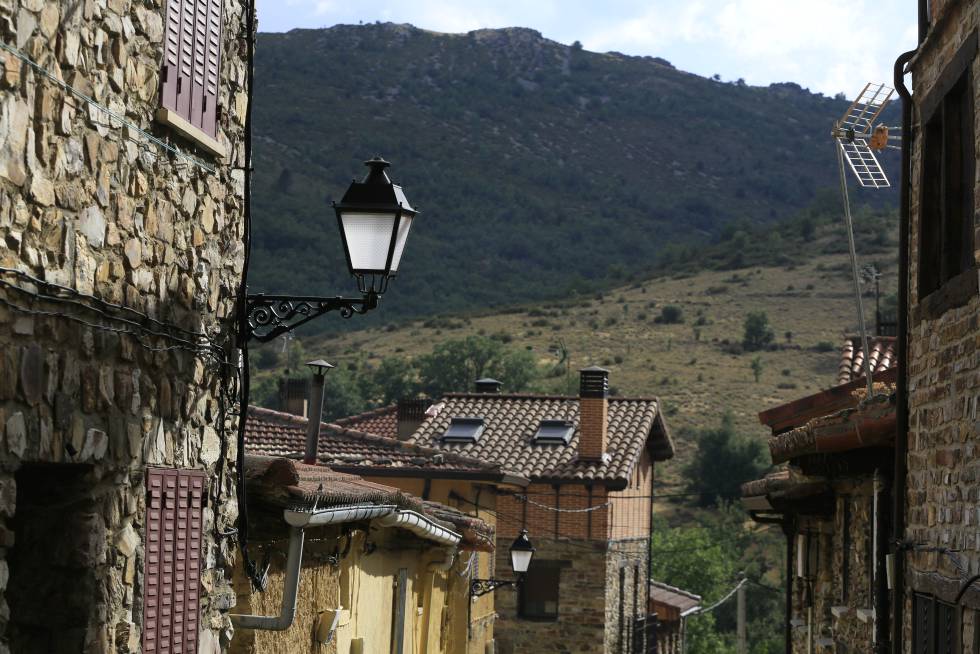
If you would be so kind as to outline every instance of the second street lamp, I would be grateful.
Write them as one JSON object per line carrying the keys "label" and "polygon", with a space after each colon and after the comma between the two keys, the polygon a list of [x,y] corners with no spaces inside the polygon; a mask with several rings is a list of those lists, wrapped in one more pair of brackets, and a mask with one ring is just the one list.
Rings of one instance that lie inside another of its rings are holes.
{"label": "second street lamp", "polygon": [[391,165],[379,156],[364,163],[370,170],[362,182],[353,181],[340,202],[333,204],[339,227],[349,271],[356,279],[360,298],[251,294],[247,296],[246,321],[247,340],[269,341],[324,313],[337,310],[344,319],[376,308],[392,277],[397,273],[409,232],[418,212],[410,205],[400,185],[394,184],[385,170]]}
{"label": "second street lamp", "polygon": [[516,588],[523,582],[524,576],[528,570],[535,551],[526,529],[522,529],[520,533],[509,548],[512,562],[512,568],[516,576],[515,579],[510,580],[492,579],[475,579],[471,580],[470,595],[472,599],[494,591],[498,588],[508,586]]}

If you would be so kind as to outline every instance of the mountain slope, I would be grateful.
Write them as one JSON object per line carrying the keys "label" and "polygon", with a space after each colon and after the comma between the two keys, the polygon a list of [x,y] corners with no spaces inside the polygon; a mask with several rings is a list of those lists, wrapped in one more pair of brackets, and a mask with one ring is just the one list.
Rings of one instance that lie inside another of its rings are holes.
{"label": "mountain slope", "polygon": [[828,127],[847,105],[785,83],[764,88],[722,83],[680,71],[661,59],[594,53],[548,40],[529,29],[480,30],[466,34],[439,34],[404,25],[376,24],[259,35],[256,60],[254,250],[249,280],[253,290],[333,294],[351,291],[329,200],[341,196],[352,176],[362,176],[361,160],[380,153],[394,163],[392,174],[422,213],[402,263],[402,274],[374,317],[358,321],[360,327],[387,318],[532,301],[613,283],[647,270],[665,245],[711,240],[735,220],[757,225],[784,219],[810,204],[818,190],[836,184],[836,165]]}

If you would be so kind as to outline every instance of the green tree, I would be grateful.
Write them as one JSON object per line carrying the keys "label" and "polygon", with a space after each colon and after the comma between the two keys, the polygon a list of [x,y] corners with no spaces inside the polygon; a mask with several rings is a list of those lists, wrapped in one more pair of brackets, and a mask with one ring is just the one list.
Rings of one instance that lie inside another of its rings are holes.
{"label": "green tree", "polygon": [[377,368],[371,374],[373,387],[384,404],[389,404],[403,398],[414,397],[420,390],[417,370],[408,360],[398,357],[388,357],[383,359]]}
{"label": "green tree", "polygon": [[765,349],[774,339],[774,334],[773,330],[769,324],[767,313],[763,311],[757,312],[750,312],[744,322],[744,329],[743,346],[746,351],[754,351]]}
{"label": "green tree", "polygon": [[760,356],[757,356],[752,359],[751,363],[751,367],[756,383],[760,382],[761,375],[763,371],[763,364]]}
{"label": "green tree", "polygon": [[661,313],[657,320],[657,322],[665,324],[675,324],[683,322],[683,312],[680,306],[674,305],[666,305],[661,309]]}
{"label": "green tree", "polygon": [[720,500],[736,500],[740,495],[740,484],[758,477],[766,466],[763,461],[763,444],[759,441],[746,438],[736,433],[732,415],[726,412],[718,427],[702,429],[695,436],[698,447],[693,459],[684,469],[689,489],[698,494],[700,506],[710,506]]}
{"label": "green tree", "polygon": [[329,372],[326,377],[324,390],[323,411],[324,420],[334,420],[359,413],[368,408],[368,401],[363,395],[358,379],[355,373],[346,369],[339,368]]}
{"label": "green tree", "polygon": [[498,378],[509,392],[523,390],[536,376],[536,368],[533,356],[530,352],[505,348],[500,342],[483,336],[470,336],[460,339],[447,340],[436,345],[432,352],[417,359],[421,390],[431,397],[438,397],[447,392],[470,390],[476,379],[488,376]]}

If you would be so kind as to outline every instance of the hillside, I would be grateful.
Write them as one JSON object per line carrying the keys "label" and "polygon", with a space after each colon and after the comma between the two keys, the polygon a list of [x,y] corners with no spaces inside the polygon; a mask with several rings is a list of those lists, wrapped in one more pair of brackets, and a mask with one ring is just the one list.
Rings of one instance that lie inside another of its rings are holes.
{"label": "hillside", "polygon": [[[361,160],[380,153],[394,163],[393,174],[423,213],[408,245],[399,278],[377,314],[360,319],[358,327],[400,318],[566,297],[571,292],[608,288],[649,274],[665,246],[713,242],[730,224],[765,225],[787,220],[836,183],[836,166],[828,129],[847,103],[810,93],[791,83],[757,87],[716,81],[680,71],[662,59],[589,52],[545,39],[533,30],[516,28],[443,35],[405,25],[376,24],[258,35],[255,108],[254,248],[249,281],[253,290],[330,294],[351,292],[330,204],[362,170]],[[857,202],[890,202],[886,191],[875,196],[857,194]],[[319,321],[317,329],[333,328],[329,321]]]}
{"label": "hillside", "polygon": [[[667,484],[679,483],[681,467],[693,451],[689,430],[718,425],[723,414],[730,411],[740,432],[762,439],[767,433],[755,416],[763,409],[827,388],[835,383],[838,352],[844,335],[857,332],[849,265],[841,225],[822,225],[806,243],[812,258],[782,266],[763,265],[731,271],[712,271],[656,277],[595,295],[492,312],[435,317],[345,334],[300,339],[304,358],[324,358],[338,365],[343,375],[374,369],[385,359],[412,359],[427,353],[440,341],[478,334],[501,340],[511,348],[526,348],[534,354],[540,373],[531,388],[547,392],[576,392],[576,369],[597,363],[609,369],[614,394],[660,396],[678,447],[677,461],[663,468]],[[882,295],[894,294],[896,268],[894,215],[864,216],[857,222],[861,263],[877,263],[882,272]],[[775,335],[775,347],[760,353],[739,352],[745,316],[754,311],[766,311]],[[657,320],[666,305],[680,307],[682,323],[665,324]],[[255,384],[268,386],[282,371],[281,366],[257,371]],[[560,342],[568,350],[567,377],[558,367],[554,349]],[[865,305],[870,328],[874,327],[874,295],[868,286]],[[282,364],[284,356],[264,356],[261,349],[257,361]],[[763,367],[757,383],[751,365],[757,355]],[[277,343],[265,346],[271,355],[282,347]],[[789,253],[802,241],[786,240]],[[703,253],[708,260],[714,255],[710,248]]]}

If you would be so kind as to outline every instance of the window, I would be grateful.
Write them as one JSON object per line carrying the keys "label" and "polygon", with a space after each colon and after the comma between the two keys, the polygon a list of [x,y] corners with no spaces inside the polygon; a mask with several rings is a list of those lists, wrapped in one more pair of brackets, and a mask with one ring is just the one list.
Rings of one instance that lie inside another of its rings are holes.
{"label": "window", "polygon": [[195,652],[198,644],[199,599],[201,568],[201,516],[206,478],[203,471],[169,469],[149,469],[146,476],[147,492],[145,561],[144,621],[142,651],[148,654],[165,651]]}
{"label": "window", "polygon": [[222,41],[222,23],[221,0],[168,0],[166,10],[164,56],[160,77],[161,107],[157,114],[157,119],[172,126],[184,135],[197,141],[211,151],[222,150],[216,154],[223,155],[223,149],[215,140],[217,129],[218,80],[220,73],[220,57]]}
{"label": "window", "polygon": [[544,561],[532,561],[531,565],[520,588],[519,609],[519,616],[526,618],[544,620],[556,620],[558,616],[560,573],[560,566],[558,562]]}
{"label": "window", "polygon": [[[975,147],[973,120],[973,81],[969,62],[976,50],[976,34],[974,34],[937,81],[936,89],[922,104],[922,115],[927,116],[923,125],[919,260],[918,280],[920,301],[939,290],[950,282],[964,280],[960,275],[974,269],[974,201]],[[945,309],[963,304],[975,290],[975,275],[968,275],[965,281],[973,284],[973,291],[954,293],[928,313],[933,316],[941,314]]]}
{"label": "window", "polygon": [[913,597],[913,654],[953,654],[958,651],[955,646],[957,639],[957,630],[956,609],[954,605],[939,600],[929,595],[915,593]]}
{"label": "window", "polygon": [[442,437],[442,442],[476,443],[484,430],[484,419],[481,417],[453,417],[447,430]]}
{"label": "window", "polygon": [[537,431],[532,439],[535,444],[556,444],[567,445],[571,439],[573,431],[573,425],[566,420],[543,419],[540,423]]}

